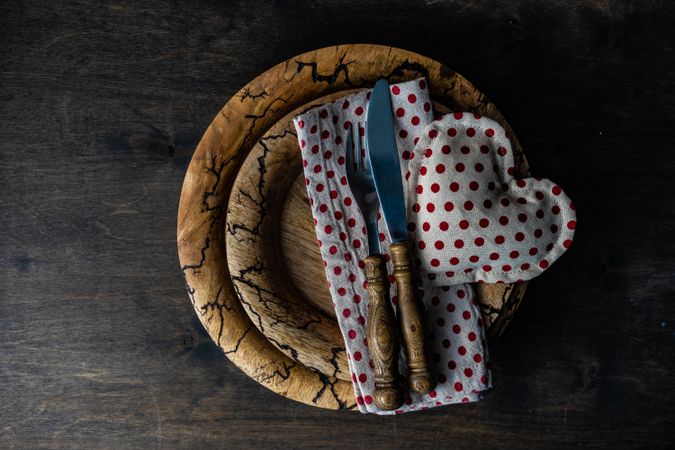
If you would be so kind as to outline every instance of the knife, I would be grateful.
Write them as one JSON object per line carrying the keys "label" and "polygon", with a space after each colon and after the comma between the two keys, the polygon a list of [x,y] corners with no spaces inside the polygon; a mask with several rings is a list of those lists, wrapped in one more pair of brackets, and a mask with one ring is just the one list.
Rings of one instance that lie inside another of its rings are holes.
{"label": "knife", "polygon": [[367,113],[366,134],[366,147],[374,181],[391,242],[390,246],[398,295],[398,312],[403,341],[410,371],[408,380],[410,389],[418,393],[428,393],[435,385],[426,360],[425,340],[426,336],[422,312],[423,308],[414,295],[412,261],[408,246],[407,221],[399,157],[395,136],[394,121],[389,85],[386,80],[381,79],[376,82],[372,91]]}

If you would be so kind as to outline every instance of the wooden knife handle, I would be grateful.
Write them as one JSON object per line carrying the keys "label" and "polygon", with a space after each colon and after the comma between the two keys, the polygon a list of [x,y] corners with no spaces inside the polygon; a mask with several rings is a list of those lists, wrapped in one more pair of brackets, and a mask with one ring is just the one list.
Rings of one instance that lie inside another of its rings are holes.
{"label": "wooden knife handle", "polygon": [[365,267],[367,280],[368,302],[367,339],[371,358],[374,365],[374,377],[375,391],[373,396],[375,405],[382,410],[392,410],[402,406],[402,397],[397,384],[400,343],[399,334],[396,321],[389,297],[389,285],[387,279],[386,261],[383,255],[369,255],[365,260]]}
{"label": "wooden knife handle", "polygon": [[394,276],[396,280],[398,301],[398,308],[404,346],[410,371],[409,378],[409,385],[411,390],[418,393],[427,393],[433,388],[435,384],[427,363],[425,345],[426,332],[422,306],[414,294],[412,262],[408,247],[408,241],[393,243],[390,248],[394,267]]}

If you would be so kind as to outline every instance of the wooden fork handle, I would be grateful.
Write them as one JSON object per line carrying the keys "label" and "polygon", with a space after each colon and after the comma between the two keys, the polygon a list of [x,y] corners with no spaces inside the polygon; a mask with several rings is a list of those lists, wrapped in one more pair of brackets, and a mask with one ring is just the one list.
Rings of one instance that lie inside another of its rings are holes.
{"label": "wooden fork handle", "polygon": [[365,268],[367,280],[368,306],[367,334],[369,351],[374,365],[374,377],[375,391],[373,397],[375,405],[382,410],[392,410],[402,406],[402,397],[397,384],[400,343],[399,334],[396,321],[389,297],[389,286],[387,278],[386,261],[383,255],[369,255],[365,260]]}
{"label": "wooden fork handle", "polygon": [[427,363],[425,343],[426,333],[423,312],[423,307],[414,294],[412,263],[407,241],[392,244],[390,248],[392,257],[397,288],[398,308],[404,346],[410,371],[408,380],[410,389],[418,393],[427,393],[434,387],[435,383]]}

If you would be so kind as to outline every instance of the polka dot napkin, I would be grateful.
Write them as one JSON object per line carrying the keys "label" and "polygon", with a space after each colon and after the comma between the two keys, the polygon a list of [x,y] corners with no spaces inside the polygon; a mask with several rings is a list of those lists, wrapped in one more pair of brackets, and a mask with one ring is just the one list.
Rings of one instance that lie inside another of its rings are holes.
{"label": "polka dot napkin", "polygon": [[[496,122],[466,114],[448,115],[435,122],[426,80],[421,79],[390,86],[397,140],[409,216],[409,227],[419,267],[423,274],[420,291],[426,312],[431,365],[438,379],[438,386],[428,394],[411,393],[405,385],[407,369],[403,352],[399,364],[405,403],[398,411],[381,411],[373,403],[373,368],[366,339],[367,299],[364,270],[367,247],[365,223],[348,185],[345,170],[345,143],[352,126],[357,127],[363,140],[369,91],[364,91],[307,111],[294,119],[302,154],[305,178],[317,236],[340,328],[344,338],[358,407],[361,412],[383,414],[401,413],[448,404],[477,401],[480,392],[491,387],[491,375],[487,363],[488,356],[483,324],[475,293],[470,281],[510,281],[532,277],[544,269],[570,244],[574,218],[573,206],[559,188],[546,180],[513,180],[513,158],[508,138]],[[393,273],[384,220],[379,219],[380,239],[389,274]],[[392,303],[396,304],[396,286],[390,274]],[[527,214],[527,221],[520,220],[520,214]],[[510,222],[501,225],[502,215]],[[474,208],[467,207],[469,200],[475,204]]]}

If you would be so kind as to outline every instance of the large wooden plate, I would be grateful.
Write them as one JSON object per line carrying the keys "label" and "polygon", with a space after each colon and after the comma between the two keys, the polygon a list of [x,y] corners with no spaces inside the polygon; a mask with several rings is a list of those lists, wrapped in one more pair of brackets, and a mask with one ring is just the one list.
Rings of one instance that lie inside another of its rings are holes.
{"label": "large wooden plate", "polygon": [[[300,162],[289,122],[292,113],[327,95],[370,86],[381,76],[395,82],[426,76],[430,81],[431,93],[438,107],[476,112],[497,119],[510,133],[519,170],[523,175],[529,172],[521,148],[513,132],[492,103],[460,75],[435,61],[405,50],[373,45],[347,45],[322,49],[295,57],[263,73],[227,102],[206,131],[196,150],[186,175],[180,201],[178,223],[178,251],[189,296],[201,321],[215,342],[238,367],[261,384],[282,395],[315,406],[333,409],[353,409],[355,404],[351,383],[344,380],[347,366],[322,271],[304,188],[295,178],[300,172]],[[488,339],[492,340],[502,332],[521,301],[525,288],[523,283],[516,285],[479,285],[481,305],[488,329]],[[225,236],[227,227],[232,238],[237,232],[242,243],[251,247],[265,264],[251,268],[250,261],[228,261]],[[237,182],[251,196],[245,200],[233,190],[236,176],[248,156],[247,173],[260,177],[251,183]],[[260,301],[261,287],[281,299],[270,314],[268,302]],[[272,194],[264,190],[282,181],[289,188]],[[321,327],[306,323],[304,316],[321,317]],[[230,206],[238,221],[228,221],[227,203],[232,193]],[[248,203],[249,216],[243,220],[245,208],[236,209]],[[257,277],[252,284],[245,278],[254,272]],[[299,339],[298,327],[309,332]],[[260,170],[261,155],[265,163],[265,170]],[[307,345],[319,336],[318,344]],[[266,319],[259,323],[256,314]],[[274,333],[268,326],[275,325]]]}

